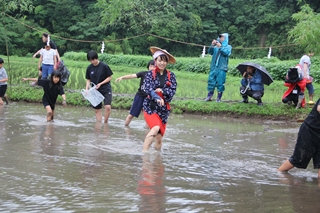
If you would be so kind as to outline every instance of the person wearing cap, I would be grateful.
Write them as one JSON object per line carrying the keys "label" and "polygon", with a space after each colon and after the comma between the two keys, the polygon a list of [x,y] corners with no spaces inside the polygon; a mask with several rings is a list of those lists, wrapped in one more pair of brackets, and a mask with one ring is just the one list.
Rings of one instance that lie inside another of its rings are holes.
{"label": "person wearing cap", "polygon": [[155,67],[145,75],[144,81],[141,89],[147,96],[144,100],[143,105],[144,117],[150,129],[149,132],[145,138],[143,146],[143,152],[147,152],[154,139],[155,139],[155,143],[154,148],[157,150],[161,150],[162,144],[162,139],[164,134],[166,130],[167,121],[171,110],[169,104],[176,93],[177,83],[174,73],[166,69],[168,63],[174,64],[176,61],[174,57],[170,53],[165,50],[158,47],[151,46],[150,50],[153,55],[153,58],[155,62]]}
{"label": "person wearing cap", "polygon": [[217,88],[218,93],[216,101],[219,102],[221,101],[222,95],[225,89],[226,72],[228,71],[228,67],[229,57],[231,54],[232,46],[228,44],[228,37],[229,37],[228,33],[222,33],[224,34],[220,34],[218,38],[213,40],[208,50],[208,53],[213,56],[212,57],[210,68],[210,74],[209,72],[207,91],[208,89],[207,99],[206,97],[205,101],[212,101],[212,96],[213,98],[215,88]]}

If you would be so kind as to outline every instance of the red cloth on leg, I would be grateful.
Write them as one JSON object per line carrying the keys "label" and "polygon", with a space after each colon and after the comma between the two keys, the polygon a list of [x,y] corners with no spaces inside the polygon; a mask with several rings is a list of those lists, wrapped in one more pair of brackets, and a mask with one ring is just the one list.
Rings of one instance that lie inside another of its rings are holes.
{"label": "red cloth on leg", "polygon": [[162,136],[163,136],[166,130],[166,124],[163,124],[161,120],[161,119],[158,114],[154,113],[150,115],[144,111],[144,116],[145,120],[148,125],[150,129],[154,127],[155,126],[160,126],[160,132]]}

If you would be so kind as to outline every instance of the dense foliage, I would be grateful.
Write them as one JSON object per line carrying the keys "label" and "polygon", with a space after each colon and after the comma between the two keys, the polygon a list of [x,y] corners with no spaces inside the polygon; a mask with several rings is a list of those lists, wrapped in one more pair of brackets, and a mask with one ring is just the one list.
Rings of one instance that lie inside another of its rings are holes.
{"label": "dense foliage", "polygon": [[[301,1],[297,0],[270,0],[264,1],[242,0],[142,0],[37,0],[30,1],[24,0],[7,1],[0,0],[1,8],[5,8],[0,23],[0,54],[6,54],[6,39],[8,43],[9,55],[25,55],[36,52],[42,45],[40,37],[43,32],[48,32],[52,34],[53,39],[57,44],[61,54],[70,51],[87,51],[92,48],[100,52],[102,40],[106,43],[105,52],[112,54],[122,53],[126,54],[145,55],[149,54],[148,47],[152,45],[159,46],[169,50],[177,56],[199,56],[202,51],[203,45],[208,45],[219,33],[226,32],[230,33],[230,42],[233,47],[232,58],[261,58],[267,55],[269,46],[273,46],[272,55],[280,59],[289,59],[298,58],[304,52],[304,48],[299,46],[292,46],[292,41],[288,40],[288,33],[295,25],[298,18],[292,20],[292,15],[300,11]],[[307,4],[316,12],[320,12],[320,1],[304,0],[303,4]]]}

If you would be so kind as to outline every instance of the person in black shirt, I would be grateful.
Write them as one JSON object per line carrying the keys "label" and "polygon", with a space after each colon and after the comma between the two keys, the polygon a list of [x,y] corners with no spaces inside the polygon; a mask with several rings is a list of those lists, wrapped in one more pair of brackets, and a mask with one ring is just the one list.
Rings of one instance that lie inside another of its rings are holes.
{"label": "person in black shirt", "polygon": [[314,169],[318,169],[318,178],[320,178],[320,98],[317,102],[311,111],[300,127],[297,140],[294,151],[292,156],[281,165],[277,170],[281,172],[285,172],[295,167],[300,168],[306,169],[312,157],[313,161]]}
{"label": "person in black shirt", "polygon": [[[66,106],[66,96],[64,92],[64,90],[61,84],[61,75],[58,71],[53,71],[51,75],[50,80],[46,79],[38,79],[37,83],[38,85],[43,87],[44,93],[42,98],[42,102],[47,112],[47,122],[53,121],[54,115],[55,106],[58,95],[61,95],[63,99],[63,106]],[[37,80],[36,78],[22,78],[23,81],[30,80],[35,81],[33,80]]]}
{"label": "person in black shirt", "polygon": [[[116,79],[116,82],[119,82],[124,79],[140,78],[140,84],[138,90],[138,91],[135,96],[131,107],[130,112],[126,118],[125,122],[125,126],[129,126],[130,123],[134,116],[135,117],[139,117],[141,110],[142,112],[144,98],[147,96],[141,89],[141,87],[143,84],[144,77],[145,75],[148,71],[143,71],[135,74],[131,74],[123,76],[120,77]],[[147,66],[147,68],[149,71],[153,69],[154,67],[154,60],[150,60]]]}
{"label": "person in black shirt", "polygon": [[[109,66],[105,63],[98,60],[98,54],[94,51],[92,50],[87,53],[87,57],[88,61],[90,61],[91,64],[87,67],[86,74],[86,91],[88,90],[91,83],[91,82],[95,84],[96,85],[96,89],[105,97],[104,102],[105,109],[104,120],[105,123],[108,123],[108,121],[111,111],[112,94],[111,81],[113,73]],[[101,111],[102,107],[102,103],[101,103],[95,107],[93,107],[95,110],[96,121],[101,123],[102,119],[102,113]]]}

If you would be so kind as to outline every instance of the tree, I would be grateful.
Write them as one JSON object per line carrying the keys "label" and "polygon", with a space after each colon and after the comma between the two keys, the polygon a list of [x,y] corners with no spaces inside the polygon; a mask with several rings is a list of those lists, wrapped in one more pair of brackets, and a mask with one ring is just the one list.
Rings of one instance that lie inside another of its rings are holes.
{"label": "tree", "polygon": [[21,11],[31,11],[33,9],[32,2],[31,0],[0,0],[0,7],[4,12]]}
{"label": "tree", "polygon": [[306,4],[301,7],[301,11],[292,15],[293,21],[294,19],[297,23],[292,30],[289,31],[289,40],[291,40],[300,47],[304,49],[306,53],[310,52],[319,53],[320,51],[320,39],[319,41],[320,33],[320,14],[314,12],[312,8],[307,4]]}

